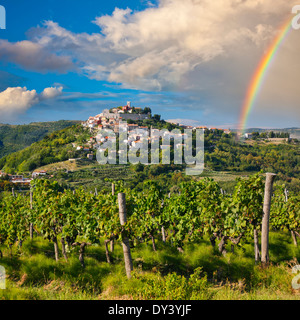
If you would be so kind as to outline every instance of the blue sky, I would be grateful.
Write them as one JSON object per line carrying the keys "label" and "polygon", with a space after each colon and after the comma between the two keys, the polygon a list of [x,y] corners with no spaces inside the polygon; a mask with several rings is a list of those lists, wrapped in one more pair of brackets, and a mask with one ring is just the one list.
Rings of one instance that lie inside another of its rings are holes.
{"label": "blue sky", "polygon": [[[84,120],[90,116],[100,113],[103,108],[125,105],[129,100],[135,106],[152,108],[153,113],[161,114],[164,119],[184,123],[229,128],[236,127],[249,82],[261,57],[276,34],[281,23],[291,12],[294,1],[278,0],[275,7],[271,0],[249,0],[241,2],[234,0],[216,1],[174,0],[113,0],[109,1],[33,0],[2,0],[0,4],[6,8],[6,30],[0,30],[0,122],[21,124],[36,121],[48,121],[64,119]],[[254,127],[288,127],[299,126],[299,95],[297,75],[299,71],[298,53],[300,49],[300,32],[293,31],[283,44],[273,63],[248,121],[248,125]]]}

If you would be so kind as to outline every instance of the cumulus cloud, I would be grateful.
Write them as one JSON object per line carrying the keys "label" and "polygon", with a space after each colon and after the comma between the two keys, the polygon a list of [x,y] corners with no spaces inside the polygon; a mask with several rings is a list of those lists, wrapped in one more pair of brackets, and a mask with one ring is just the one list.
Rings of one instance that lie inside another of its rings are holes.
{"label": "cumulus cloud", "polygon": [[29,90],[25,87],[9,87],[0,93],[0,116],[1,120],[6,119],[14,115],[17,115],[23,113],[34,105],[40,103],[40,102],[48,99],[52,99],[62,94],[62,87],[58,88],[45,88],[41,94],[38,94],[36,90]]}
{"label": "cumulus cloud", "polygon": [[243,46],[250,48],[261,46],[265,40],[273,37],[276,25],[275,20],[282,15],[283,9],[290,9],[285,0],[279,0],[275,7],[271,1],[249,1],[229,0],[206,1],[188,0],[184,1],[178,0],[160,0],[158,7],[150,8],[140,12],[133,12],[129,9],[124,10],[116,8],[112,15],[107,15],[96,18],[95,22],[101,29],[105,39],[105,46],[116,53],[128,56],[121,61],[116,63],[110,70],[108,80],[138,87],[142,79],[149,79],[150,88],[154,79],[157,86],[152,88],[159,90],[178,83],[183,75],[199,66],[220,56],[226,56]]}
{"label": "cumulus cloud", "polygon": [[59,87],[53,87],[45,88],[41,94],[40,97],[42,99],[51,99],[60,96],[62,93],[63,87],[61,86]]}
{"label": "cumulus cloud", "polygon": [[8,111],[9,113],[14,112],[18,112],[23,111],[27,109],[33,105],[39,102],[38,94],[37,94],[36,90],[29,90],[28,91],[26,87],[10,87],[0,93],[0,108],[1,112],[3,112]]}
{"label": "cumulus cloud", "polygon": [[[287,19],[296,0],[276,0],[276,6],[272,0],[159,0],[155,5],[149,1],[149,7],[142,11],[133,11],[129,8],[125,9],[115,8],[112,14],[95,17],[93,23],[99,27],[99,33],[74,33],[53,21],[46,21],[43,26],[30,30],[30,40],[12,44],[0,40],[0,58],[13,61],[36,70],[66,70],[76,62],[77,69],[90,78],[119,84],[123,88],[153,91],[179,91],[193,97],[192,101],[205,100],[205,102],[183,107],[198,108],[213,116],[217,112],[222,113],[228,122],[232,120],[232,113],[239,117],[238,110],[241,106],[251,77],[261,57],[278,31],[279,26]],[[280,64],[286,67],[270,72],[278,80],[268,77],[269,89],[261,94],[262,103],[270,105],[274,99],[274,91],[279,95],[282,87],[278,79],[287,77],[295,79],[296,72],[291,76],[287,74],[300,49],[300,41],[286,40]],[[299,96],[293,80],[293,86],[285,85],[290,102],[294,105],[293,110],[298,113],[300,109],[295,107]],[[48,59],[40,58],[39,53]]]}
{"label": "cumulus cloud", "polygon": [[112,14],[96,17],[93,22],[100,27],[101,32],[92,34],[71,32],[52,21],[46,21],[44,27],[31,30],[31,41],[17,44],[40,49],[44,48],[46,52],[55,53],[53,57],[63,59],[62,64],[66,66],[70,61],[65,57],[55,55],[62,51],[77,61],[83,73],[94,79],[103,80],[121,84],[127,88],[161,91],[171,89],[178,85],[184,75],[207,63],[220,57],[230,56],[244,47],[254,54],[258,51],[262,52],[266,44],[275,35],[279,22],[289,14],[292,4],[285,0],[278,0],[275,7],[272,0],[217,0],[213,1],[203,0],[160,0],[155,7],[149,1],[149,7],[142,11],[133,11],[129,8],[125,9],[116,8]]}
{"label": "cumulus cloud", "polygon": [[6,40],[0,40],[0,60],[5,61],[12,62],[22,66],[26,69],[31,70],[42,72],[55,71],[55,72],[64,73],[74,68],[73,64],[70,57],[64,56],[60,56],[52,53],[47,50],[41,45],[37,43],[30,41],[26,40],[14,43],[11,43]]}

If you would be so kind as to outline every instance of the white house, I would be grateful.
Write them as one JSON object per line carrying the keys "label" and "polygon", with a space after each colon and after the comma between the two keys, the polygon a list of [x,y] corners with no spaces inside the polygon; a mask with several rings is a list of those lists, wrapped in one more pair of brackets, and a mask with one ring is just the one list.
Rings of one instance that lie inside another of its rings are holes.
{"label": "white house", "polygon": [[34,178],[34,179],[39,176],[46,176],[47,172],[43,170],[39,171],[34,171],[32,174],[32,178]]}
{"label": "white house", "polygon": [[251,139],[253,135],[251,134],[253,133],[245,133],[244,136],[246,139]]}

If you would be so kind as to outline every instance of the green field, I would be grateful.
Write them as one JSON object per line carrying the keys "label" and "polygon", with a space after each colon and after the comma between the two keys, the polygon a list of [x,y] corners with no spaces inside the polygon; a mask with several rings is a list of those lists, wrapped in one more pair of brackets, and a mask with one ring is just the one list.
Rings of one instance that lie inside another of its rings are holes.
{"label": "green field", "polygon": [[[53,179],[60,182],[68,185],[72,188],[77,188],[81,186],[91,191],[96,189],[110,188],[110,183],[107,179],[116,181],[121,180],[126,184],[137,185],[138,175],[133,166],[129,165],[100,165],[95,161],[91,161],[84,159],[79,160],[69,161],[69,160],[44,166],[38,169],[47,171],[48,175],[49,176],[53,175]],[[220,185],[226,192],[231,193],[236,183],[236,179],[246,177],[253,173],[249,172],[213,171],[215,170],[205,169],[201,175],[196,177],[189,177],[197,180],[207,177],[212,179],[220,184]],[[174,174],[173,172],[169,172],[156,177],[151,177],[152,180],[158,179],[162,181],[166,184]],[[184,173],[185,169],[180,170],[183,177],[187,178]]]}
{"label": "green field", "polygon": [[300,249],[293,245],[289,234],[282,232],[270,232],[270,256],[271,264],[266,268],[262,268],[260,264],[255,264],[253,260],[253,247],[250,243],[240,248],[236,248],[234,253],[230,252],[224,257],[205,239],[199,243],[186,245],[184,253],[179,253],[176,248],[161,242],[157,242],[158,251],[154,252],[150,243],[142,243],[132,250],[134,269],[131,280],[128,280],[125,273],[121,246],[117,243],[114,251],[111,255],[114,261],[110,264],[106,263],[104,245],[94,245],[87,248],[85,256],[85,268],[82,267],[78,259],[78,247],[69,253],[67,262],[61,255],[57,263],[54,258],[53,244],[36,236],[33,240],[26,240],[20,248],[16,245],[9,249],[2,247],[3,255],[0,264],[5,267],[7,276],[5,290],[0,290],[0,299],[27,300],[92,300],[133,299],[204,300],[299,300],[300,296],[298,291],[292,288],[292,279],[296,275],[292,273],[292,267],[297,264],[300,257]]}
{"label": "green field", "polygon": [[88,190],[93,191],[97,188],[99,190],[105,188],[109,188],[112,184],[106,180],[108,179],[117,180],[122,180],[126,183],[127,182],[133,181],[135,176],[134,171],[131,170],[129,165],[99,165],[96,161],[92,161],[84,159],[81,160],[67,161],[56,163],[42,167],[40,170],[46,170],[48,174],[48,177],[53,175],[53,179],[67,185],[71,188],[75,188],[83,187]]}

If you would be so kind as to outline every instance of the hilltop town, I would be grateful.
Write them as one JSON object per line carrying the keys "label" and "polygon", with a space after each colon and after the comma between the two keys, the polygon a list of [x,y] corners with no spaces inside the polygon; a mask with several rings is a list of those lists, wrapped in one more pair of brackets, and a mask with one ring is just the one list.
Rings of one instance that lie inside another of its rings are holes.
{"label": "hilltop town", "polygon": [[[132,122],[153,119],[160,120],[160,115],[152,115],[151,109],[149,107],[141,108],[132,106],[131,102],[129,101],[126,106],[122,106],[114,108],[108,109],[103,110],[103,112],[95,116],[90,116],[88,120],[83,122],[82,125],[89,128],[94,129],[112,129],[116,132],[118,132],[120,123],[124,123],[129,120],[128,128],[139,128],[141,127]],[[175,125],[184,129],[200,129],[217,130],[217,128],[209,128],[205,126],[191,126],[178,123],[175,123]],[[226,133],[230,133],[230,130],[218,129],[223,131]]]}
{"label": "hilltop town", "polygon": [[[189,142],[186,138],[184,129],[200,129],[205,130],[205,167],[212,172],[223,171],[237,172],[258,170],[270,167],[270,162],[274,167],[274,171],[279,170],[276,165],[286,169],[282,179],[289,179],[287,174],[295,170],[293,159],[297,156],[292,149],[297,146],[297,140],[289,137],[289,132],[285,132],[262,130],[257,133],[254,129],[244,136],[244,140],[236,140],[236,132],[217,128],[211,128],[203,126],[192,127],[179,123],[172,123],[161,119],[161,115],[153,114],[151,109],[134,107],[129,101],[125,106],[108,108],[95,116],[90,116],[86,121],[78,122],[65,128],[54,131],[28,147],[0,159],[0,190],[26,189],[32,180],[41,177],[61,179],[61,181],[73,187],[83,184],[92,188],[105,185],[104,178],[114,178],[119,179],[121,172],[126,179],[135,179],[135,166],[124,166],[127,154],[129,163],[134,164],[125,150],[136,151],[137,156],[147,148],[150,163],[159,163],[155,161],[152,162],[152,149],[159,150],[159,159],[167,159],[170,152],[173,160],[175,154],[180,154]],[[142,170],[141,176],[146,177],[149,169],[152,174],[161,174],[168,167],[156,166],[137,166],[137,170]],[[287,164],[283,166],[280,161],[271,160],[268,156],[270,147],[273,151],[276,145],[277,152],[276,160],[280,158],[280,151],[285,150]],[[101,166],[99,159],[99,151],[104,153],[104,160],[109,160],[109,156],[116,159],[116,166]],[[116,149],[107,147],[116,143]],[[142,162],[141,158],[137,159],[143,164],[148,162]],[[179,165],[176,170],[181,170]]]}
{"label": "hilltop town", "polygon": [[113,129],[116,133],[118,130],[119,123],[125,120],[130,120],[134,121],[151,119],[151,109],[149,108],[142,109],[140,108],[131,107],[131,102],[127,102],[127,106],[103,110],[103,112],[95,116],[90,116],[88,120],[82,123],[84,127],[100,129]]}
{"label": "hilltop town", "polygon": [[[178,149],[184,147],[184,136],[183,129],[205,129],[216,130],[216,128],[196,127],[188,126],[178,123],[171,123],[161,120],[161,116],[156,114],[152,115],[152,110],[148,107],[143,108],[132,106],[131,102],[127,102],[126,106],[121,106],[103,110],[101,113],[95,116],[91,116],[85,121],[78,124],[81,129],[75,129],[74,133],[67,139],[64,134],[54,133],[44,139],[44,148],[53,147],[53,151],[59,146],[64,146],[63,151],[58,151],[65,154],[59,158],[54,152],[52,158],[48,156],[49,161],[44,156],[34,153],[34,158],[39,160],[33,160],[33,165],[28,165],[25,170],[8,170],[2,166],[0,174],[0,179],[7,179],[11,184],[28,185],[34,178],[48,176],[48,168],[44,169],[44,162],[49,164],[60,161],[68,161],[74,163],[78,160],[95,161],[97,151],[104,151],[104,143],[110,141],[115,142],[117,134],[121,133],[125,134],[120,142],[125,142],[128,146],[138,148],[146,144],[159,143],[162,132],[161,129],[167,129],[163,137],[163,144],[157,146],[162,150],[167,150],[170,146],[170,141],[171,135],[168,136],[168,131],[170,132],[175,128],[181,130],[181,133],[174,137],[174,148]],[[107,131],[115,133],[114,137],[109,135]],[[119,150],[118,155],[122,154],[126,150]],[[30,157],[25,156],[25,161],[29,161]],[[49,138],[56,141],[50,143]],[[41,161],[38,159],[44,159],[48,161]],[[18,175],[13,173],[18,171]],[[21,159],[23,156],[17,156]],[[42,148],[43,152],[47,152]]]}
{"label": "hilltop town", "polygon": [[[110,136],[108,130],[112,130],[115,134],[124,132],[129,133],[120,142],[124,142],[131,147],[139,148],[151,142],[151,144],[158,143],[162,133],[159,129],[152,127],[154,126],[144,125],[150,123],[144,120],[152,120],[154,119],[160,121],[160,115],[154,115],[152,117],[151,109],[147,107],[143,109],[138,107],[132,107],[131,102],[127,102],[127,105],[115,108],[102,110],[103,112],[95,116],[91,116],[88,120],[83,122],[82,126],[90,129],[91,136],[86,145],[74,146],[78,150],[89,151],[97,149],[101,152],[107,150],[101,147],[102,144],[108,141],[115,142],[116,136],[114,135]],[[163,137],[166,140],[158,147],[162,150],[167,150],[170,146],[170,139],[172,136],[175,140],[174,148],[178,149],[184,147],[184,139],[185,134],[182,132],[174,135],[167,131],[163,133]],[[202,126],[188,126],[177,123],[173,124],[174,128],[183,129],[188,129],[217,130],[217,128],[209,128]],[[96,157],[92,151],[86,155],[88,159],[92,160]],[[219,129],[227,133],[231,132],[228,130]],[[124,150],[118,150],[119,154],[124,152]]]}
{"label": "hilltop town", "polygon": [[[107,152],[107,144],[119,142],[118,151],[109,150],[112,156],[124,159],[127,146],[132,150],[140,148],[144,150],[150,146],[159,149],[168,153],[172,143],[174,151],[185,147],[185,137],[184,129],[201,129],[206,131],[209,139],[207,147],[209,151],[214,150],[216,143],[216,137],[221,137],[224,133],[226,138],[232,131],[216,128],[210,128],[203,126],[189,126],[179,123],[173,123],[162,120],[160,115],[152,114],[152,110],[148,107],[142,108],[132,106],[130,101],[124,106],[108,108],[95,116],[91,116],[85,121],[79,122],[65,130],[52,133],[37,144],[33,144],[30,148],[25,149],[14,155],[3,158],[0,174],[0,181],[9,181],[13,185],[28,185],[32,179],[40,177],[51,177],[51,164],[57,164],[67,161],[70,167],[75,166],[78,161],[82,161],[87,165],[97,164],[96,159],[97,152]],[[277,144],[292,142],[287,132],[253,132],[244,134],[244,138],[241,142],[250,146],[258,142],[263,146],[269,143]],[[208,157],[207,164],[214,168],[216,161]],[[176,135],[174,129],[178,129]]]}

